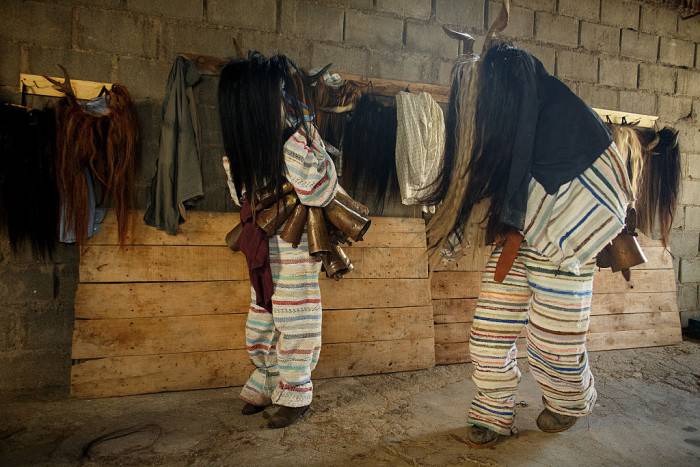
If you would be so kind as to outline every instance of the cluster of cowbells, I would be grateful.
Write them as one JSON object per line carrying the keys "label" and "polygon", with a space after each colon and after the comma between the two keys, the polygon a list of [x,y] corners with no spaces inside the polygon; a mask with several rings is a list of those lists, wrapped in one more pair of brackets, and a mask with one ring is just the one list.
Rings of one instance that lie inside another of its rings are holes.
{"label": "cluster of cowbells", "polygon": [[[338,280],[354,269],[349,258],[339,244],[354,241],[361,241],[370,226],[369,209],[346,194],[339,191],[331,202],[323,208],[306,206],[301,203],[289,181],[282,184],[281,197],[271,191],[260,190],[256,196],[255,211],[255,222],[270,238],[282,227],[280,238],[297,248],[306,227],[310,255],[321,258],[327,276]],[[226,235],[226,242],[233,251],[239,251],[238,243],[243,226],[239,224]]]}

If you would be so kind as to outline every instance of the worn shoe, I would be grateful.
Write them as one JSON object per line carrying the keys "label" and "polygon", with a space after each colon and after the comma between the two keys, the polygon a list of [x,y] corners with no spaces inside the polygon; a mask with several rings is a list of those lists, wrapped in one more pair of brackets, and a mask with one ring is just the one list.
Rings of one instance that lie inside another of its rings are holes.
{"label": "worn shoe", "polygon": [[258,413],[262,411],[266,408],[265,406],[261,406],[255,405],[249,403],[245,403],[241,411],[242,415],[253,415]]}
{"label": "worn shoe", "polygon": [[476,448],[486,447],[494,444],[502,438],[502,436],[494,431],[484,427],[474,425],[470,427],[468,435],[468,444]]}
{"label": "worn shoe", "polygon": [[577,417],[559,414],[549,410],[550,409],[545,408],[538,417],[536,422],[539,429],[544,432],[551,433],[556,433],[565,431],[572,427],[577,421]]}
{"label": "worn shoe", "polygon": [[281,406],[277,411],[270,419],[268,423],[268,427],[274,429],[283,428],[289,426],[298,420],[307,412],[311,405],[306,406],[298,407],[291,407]]}

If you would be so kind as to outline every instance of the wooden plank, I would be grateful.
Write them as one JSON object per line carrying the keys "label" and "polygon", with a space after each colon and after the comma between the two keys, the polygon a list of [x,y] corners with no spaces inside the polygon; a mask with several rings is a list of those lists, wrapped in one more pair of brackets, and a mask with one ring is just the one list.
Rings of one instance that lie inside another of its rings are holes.
{"label": "wooden plank", "polygon": [[[611,334],[622,331],[640,330],[671,327],[676,326],[680,329],[679,316],[677,312],[655,312],[649,313],[607,315],[591,316],[589,331],[589,335],[604,333]],[[469,333],[472,323],[458,322],[457,323],[435,324],[435,340],[436,344],[460,342],[467,342],[469,338]],[[526,333],[524,325],[521,336],[525,337]],[[601,348],[597,350],[605,350]]]}
{"label": "wooden plank", "polygon": [[[253,368],[245,350],[225,350],[223,351],[195,352],[160,355],[116,357],[85,360],[73,365],[71,373],[71,394],[76,397],[106,397],[169,391],[235,386],[243,385]],[[330,344],[323,345],[318,367],[314,373],[314,378],[322,378],[406,371],[428,368],[434,365],[434,342],[432,338],[409,340]]]}
{"label": "wooden plank", "polygon": [[[223,246],[226,233],[239,223],[239,213],[188,211],[187,221],[180,225],[180,232],[176,235],[171,235],[142,223],[143,211],[134,211],[132,228],[126,240],[127,245],[172,245],[195,246]],[[385,218],[372,218],[372,224],[363,241],[354,243],[352,247],[404,247],[425,248],[426,244],[424,223],[423,219]],[[116,218],[110,209],[107,214],[99,232],[89,240],[88,245],[118,245]]]}
{"label": "wooden plank", "polygon": [[664,269],[673,269],[673,258],[670,252],[667,248],[660,246],[653,246],[651,247],[643,247],[643,251],[647,258],[647,262],[636,267],[632,268],[632,278],[635,274],[634,271],[639,270]]}
{"label": "wooden plank", "polygon": [[[248,277],[246,262],[243,254],[233,252],[226,247],[204,246],[147,246],[138,245],[121,248],[115,246],[88,246],[81,255],[80,268],[80,281],[85,283],[104,282],[208,281],[217,280],[242,280]],[[424,259],[425,248],[352,248],[346,250],[356,269],[347,277],[359,278],[428,278],[427,263]]]}
{"label": "wooden plank", "polygon": [[443,299],[441,300],[433,300],[434,320],[435,324],[441,324],[457,322],[472,322],[476,306],[477,299]]}
{"label": "wooden plank", "polygon": [[594,284],[593,289],[595,294],[599,294],[624,293],[633,291],[641,293],[658,292],[675,292],[676,288],[676,280],[674,271],[671,269],[659,270],[634,270],[632,273],[632,280],[628,283],[620,273],[614,273],[610,270],[603,270],[597,271],[594,277]]}
{"label": "wooden plank", "polygon": [[[250,285],[247,279],[239,281],[135,283],[110,284],[106,283],[78,284],[75,305],[75,316],[79,319],[100,319],[180,316],[232,313],[247,313],[250,300]],[[340,281],[320,280],[324,310],[338,309],[431,306],[429,279],[361,279],[345,278]]]}
{"label": "wooden plank", "polygon": [[[53,84],[42,75],[38,75],[22,73],[20,74],[19,89],[20,93],[25,92],[28,94],[53,97],[63,97],[64,93],[55,88]],[[70,82],[76,97],[82,100],[92,99],[98,96],[103,88],[111,91],[112,83],[90,81],[71,79]],[[51,76],[53,80],[63,83],[65,78]]]}
{"label": "wooden plank", "polygon": [[484,246],[477,248],[467,248],[462,256],[456,261],[451,261],[443,260],[432,270],[437,272],[448,271],[462,271],[466,272],[473,271],[483,271],[493,250],[492,246]]}
{"label": "wooden plank", "polygon": [[[245,349],[245,324],[247,316],[239,314],[208,315],[153,318],[76,320],[73,337],[72,358],[77,359],[138,355],[149,355],[217,350]],[[335,310],[324,313],[322,334],[324,343],[363,342],[406,339],[413,340],[433,337],[432,310],[430,306],[388,309]]]}
{"label": "wooden plank", "polygon": [[249,278],[245,259],[241,253],[235,253],[226,247],[172,246],[129,246],[121,249],[115,246],[88,246],[81,254],[79,274],[81,282],[144,282],[167,281],[243,280]]}
{"label": "wooden plank", "polygon": [[431,290],[433,299],[471,298],[477,298],[480,289],[481,273],[476,272],[449,271],[451,272],[431,272]]}
{"label": "wooden plank", "polygon": [[439,85],[416,82],[400,80],[385,79],[354,74],[342,73],[342,77],[347,80],[351,80],[368,85],[371,83],[373,92],[383,95],[393,96],[408,89],[412,92],[428,92],[438,102],[447,104],[449,96],[449,88],[445,86]]}
{"label": "wooden plank", "polygon": [[[615,294],[631,292],[645,293],[656,292],[668,292],[676,290],[674,270],[670,269],[655,269],[649,270],[635,269],[632,273],[632,281],[628,284],[620,273],[614,273],[610,270],[604,270],[596,271],[594,278],[594,294]],[[431,289],[433,299],[477,298],[479,293],[481,276],[481,272],[449,271],[437,271],[431,273]]]}
{"label": "wooden plank", "polygon": [[[681,330],[678,326],[640,330],[621,331],[589,334],[587,338],[587,348],[590,352],[673,345],[682,342]],[[436,343],[435,350],[435,360],[437,365],[453,364],[470,362],[468,342],[457,342],[453,343]],[[526,338],[519,338],[516,342],[519,358],[526,358]]]}
{"label": "wooden plank", "polygon": [[638,293],[634,291],[628,293],[606,294],[593,294],[591,315],[608,315],[624,313],[640,313],[660,311],[661,312],[678,312],[677,296],[675,292],[664,292]]}

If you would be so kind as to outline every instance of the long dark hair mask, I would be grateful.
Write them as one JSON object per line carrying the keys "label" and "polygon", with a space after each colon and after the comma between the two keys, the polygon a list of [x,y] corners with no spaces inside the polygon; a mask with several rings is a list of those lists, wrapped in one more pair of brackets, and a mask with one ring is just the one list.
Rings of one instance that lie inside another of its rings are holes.
{"label": "long dark hair mask", "polygon": [[523,79],[534,72],[532,61],[527,52],[501,42],[488,50],[479,68],[478,89],[475,118],[475,126],[473,150],[469,168],[469,179],[465,197],[461,207],[457,225],[462,226],[467,222],[474,206],[481,201],[488,198],[491,204],[483,221],[486,222],[486,242],[492,242],[498,235],[506,233],[507,229],[499,220],[505,201],[506,192],[505,187],[509,175],[512,158],[513,144],[517,130],[517,116],[520,112]]}
{"label": "long dark hair mask", "polygon": [[[311,105],[305,96],[304,72],[283,54],[268,58],[257,52],[251,52],[247,60],[234,60],[225,65],[221,73],[218,92],[219,111],[225,151],[230,160],[236,192],[240,198],[244,190],[252,200],[252,194],[265,187],[272,188],[276,193],[280,192],[285,170],[283,147],[287,138],[302,125],[308,138],[309,133],[304,116],[304,105],[312,112]],[[289,128],[285,122],[285,116],[293,124]]]}

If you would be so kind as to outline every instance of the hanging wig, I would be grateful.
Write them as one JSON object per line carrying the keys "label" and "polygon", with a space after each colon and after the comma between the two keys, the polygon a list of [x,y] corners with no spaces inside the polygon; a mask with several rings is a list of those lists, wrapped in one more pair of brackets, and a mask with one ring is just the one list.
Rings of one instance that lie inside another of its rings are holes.
{"label": "hanging wig", "polygon": [[58,220],[58,196],[54,172],[55,142],[55,115],[51,109],[41,110],[30,110],[10,104],[0,104],[0,230],[5,230],[13,252],[17,252],[26,245],[30,246],[35,257],[50,258],[55,246]]}
{"label": "hanging wig", "polygon": [[398,191],[395,156],[397,124],[397,117],[395,103],[386,104],[373,94],[362,94],[345,126],[343,138],[343,185],[350,195],[358,201],[368,206],[372,215],[382,215],[385,201]]}
{"label": "hanging wig", "polygon": [[664,245],[668,244],[668,239],[673,222],[675,210],[677,206],[681,175],[680,151],[677,130],[666,126],[657,133],[652,130],[639,130],[641,140],[644,147],[644,155],[645,161],[637,194],[637,224],[640,231],[650,235],[658,227]]}
{"label": "hanging wig", "polygon": [[316,116],[316,126],[323,140],[337,148],[341,147],[344,126],[346,122],[348,113],[336,113],[322,110],[326,109],[350,106],[354,106],[361,96],[363,87],[356,82],[347,80],[337,88],[326,84],[324,80],[320,80],[313,89],[314,106],[318,109]]}
{"label": "hanging wig", "polygon": [[133,187],[138,138],[138,124],[133,104],[125,87],[116,84],[102,96],[83,104],[79,102],[72,93],[72,89],[67,84],[65,97],[60,100],[57,109],[57,159],[56,168],[59,192],[66,217],[65,232],[75,232],[76,244],[83,245],[88,237],[89,201],[87,180],[83,170],[88,167],[103,195],[110,198],[117,217],[119,241],[123,246],[130,224],[130,209],[133,204]]}
{"label": "hanging wig", "polygon": [[255,198],[251,194],[263,188],[268,187],[280,195],[285,169],[283,147],[288,137],[302,125],[308,138],[307,122],[313,115],[313,109],[307,97],[306,74],[284,55],[278,55],[268,58],[257,52],[251,52],[246,60],[233,60],[224,66],[221,73],[218,92],[219,110],[225,150],[230,160],[235,187],[239,198],[246,192],[253,203]]}
{"label": "hanging wig", "polygon": [[614,142],[623,158],[626,162],[633,193],[637,199],[639,192],[639,187],[644,167],[644,160],[642,146],[639,137],[638,131],[631,125],[612,125],[612,133]]}

